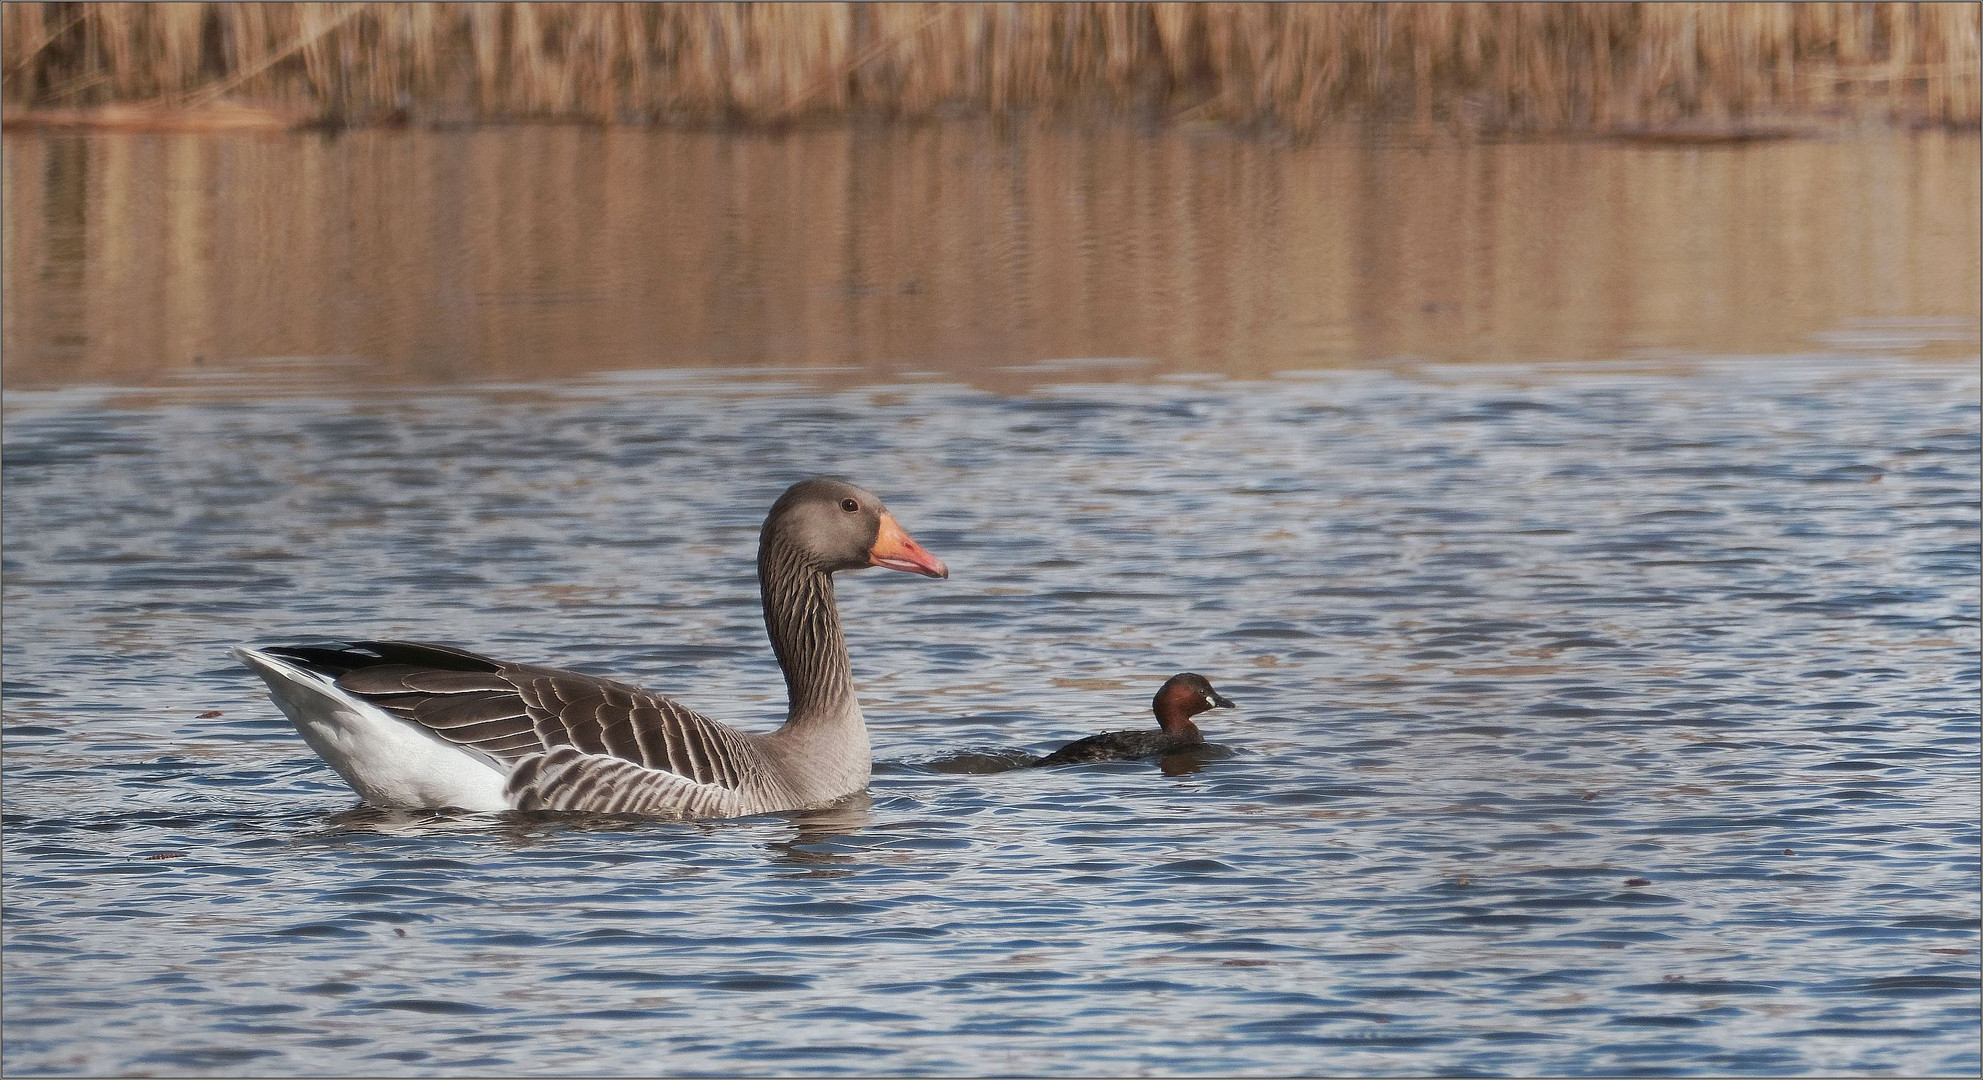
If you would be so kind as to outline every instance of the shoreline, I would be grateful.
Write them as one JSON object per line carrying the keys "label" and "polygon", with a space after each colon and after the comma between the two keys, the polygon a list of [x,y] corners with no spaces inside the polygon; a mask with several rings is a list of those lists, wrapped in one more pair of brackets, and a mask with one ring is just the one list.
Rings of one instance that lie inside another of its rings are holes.
{"label": "shoreline", "polygon": [[[578,117],[506,117],[412,120],[403,116],[370,123],[356,123],[317,116],[299,110],[223,102],[189,107],[160,103],[117,103],[85,108],[7,107],[0,111],[0,129],[7,133],[260,134],[325,133],[372,130],[447,131],[517,127],[580,127],[613,130],[684,130],[746,135],[771,135],[864,126],[921,126],[950,123],[1057,124],[1106,130],[1134,129],[1151,134],[1217,134],[1240,138],[1285,138],[1287,133],[1274,128],[1207,121],[1158,122],[1096,111],[1046,110],[1015,115],[962,114],[939,117],[888,117],[868,110],[782,121],[755,120],[607,122]],[[1294,141],[1314,142],[1368,133],[1436,142],[1597,141],[1660,146],[1714,146],[1931,130],[1957,135],[1983,135],[1975,125],[1920,119],[1870,118],[1829,115],[1772,114],[1764,117],[1685,117],[1665,122],[1546,132],[1473,132],[1447,124],[1428,125],[1400,119],[1343,119],[1312,131]]]}
{"label": "shoreline", "polygon": [[[10,3],[0,9],[0,95],[11,125],[184,130],[389,127],[528,122],[766,130],[875,117],[901,121],[1092,117],[1147,127],[1198,125],[1301,140],[1347,127],[1396,124],[1464,139],[1722,129],[1751,132],[1763,123],[1868,123],[1974,129],[1983,117],[1979,8],[1973,4],[1265,4],[597,4],[532,2],[498,5],[444,3],[83,5]],[[205,109],[234,109],[224,123]]]}

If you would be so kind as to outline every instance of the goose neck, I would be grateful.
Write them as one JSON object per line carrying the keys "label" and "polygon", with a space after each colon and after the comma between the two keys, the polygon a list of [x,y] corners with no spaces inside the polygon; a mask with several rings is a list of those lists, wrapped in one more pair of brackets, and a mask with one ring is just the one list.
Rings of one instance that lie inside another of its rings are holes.
{"label": "goose neck", "polygon": [[760,544],[759,573],[765,624],[788,689],[788,726],[859,715],[848,651],[839,618],[832,577],[815,567],[790,545],[767,536]]}

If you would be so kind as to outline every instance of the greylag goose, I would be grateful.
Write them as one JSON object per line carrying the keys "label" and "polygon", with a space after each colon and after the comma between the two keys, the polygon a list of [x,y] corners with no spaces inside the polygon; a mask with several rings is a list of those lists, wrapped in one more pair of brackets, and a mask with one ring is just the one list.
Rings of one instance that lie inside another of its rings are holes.
{"label": "greylag goose", "polygon": [[1186,750],[1205,745],[1203,736],[1191,717],[1213,708],[1236,708],[1233,703],[1218,693],[1204,676],[1188,672],[1174,675],[1164,683],[1153,699],[1152,706],[1160,730],[1121,731],[1109,732],[1081,739],[1062,747],[1033,764],[1040,767],[1107,760],[1135,759]]}
{"label": "greylag goose", "polygon": [[835,602],[833,573],[873,566],[947,579],[946,565],[910,538],[874,494],[853,484],[818,477],[793,485],[772,506],[759,538],[758,567],[765,625],[788,688],[789,710],[784,726],[764,734],[740,732],[666,698],[633,686],[572,671],[501,661],[442,645],[389,641],[358,641],[322,646],[236,648],[235,655],[264,679],[274,700],[314,750],[368,803],[384,807],[595,811],[686,818],[715,818],[819,807],[866,788],[871,751]]}

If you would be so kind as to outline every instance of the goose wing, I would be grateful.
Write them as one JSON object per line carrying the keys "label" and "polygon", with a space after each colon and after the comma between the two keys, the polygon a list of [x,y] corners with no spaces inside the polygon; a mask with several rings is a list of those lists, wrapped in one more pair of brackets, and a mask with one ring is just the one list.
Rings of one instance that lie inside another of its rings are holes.
{"label": "goose wing", "polygon": [[524,758],[510,774],[504,792],[511,805],[520,810],[578,810],[601,813],[698,818],[725,816],[748,812],[735,789],[696,782],[676,773],[645,767],[621,757],[583,751],[568,745]]}
{"label": "goose wing", "polygon": [[395,641],[364,641],[326,648],[272,650],[335,677],[338,688],[453,743],[512,767],[511,795],[528,794],[541,805],[521,808],[602,809],[601,800],[630,786],[640,786],[672,808],[685,799],[697,803],[734,795],[769,776],[761,755],[744,735],[671,700],[633,686],[572,671],[504,662],[445,646]]}

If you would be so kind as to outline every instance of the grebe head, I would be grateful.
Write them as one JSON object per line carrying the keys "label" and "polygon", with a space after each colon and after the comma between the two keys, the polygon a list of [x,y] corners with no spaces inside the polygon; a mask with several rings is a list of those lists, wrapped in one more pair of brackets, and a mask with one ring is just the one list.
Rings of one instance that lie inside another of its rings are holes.
{"label": "grebe head", "polygon": [[1178,734],[1196,730],[1191,717],[1214,708],[1237,708],[1232,702],[1219,694],[1204,676],[1188,672],[1174,675],[1164,683],[1153,700],[1152,707],[1160,726],[1167,732]]}

